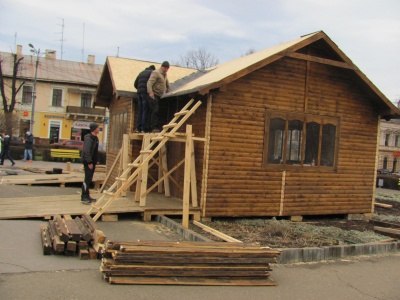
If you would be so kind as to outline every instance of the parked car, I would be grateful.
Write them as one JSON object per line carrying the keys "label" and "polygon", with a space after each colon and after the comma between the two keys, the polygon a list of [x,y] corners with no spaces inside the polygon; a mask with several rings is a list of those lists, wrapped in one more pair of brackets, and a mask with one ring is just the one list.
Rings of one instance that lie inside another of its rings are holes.
{"label": "parked car", "polygon": [[379,174],[391,174],[392,172],[390,170],[386,169],[378,169],[377,172]]}
{"label": "parked car", "polygon": [[20,137],[12,136],[11,141],[12,144],[24,144],[25,141],[23,137]]}
{"label": "parked car", "polygon": [[54,143],[50,145],[57,147],[58,148],[69,148],[82,150],[83,148],[84,142],[79,140],[65,140],[59,143]]}

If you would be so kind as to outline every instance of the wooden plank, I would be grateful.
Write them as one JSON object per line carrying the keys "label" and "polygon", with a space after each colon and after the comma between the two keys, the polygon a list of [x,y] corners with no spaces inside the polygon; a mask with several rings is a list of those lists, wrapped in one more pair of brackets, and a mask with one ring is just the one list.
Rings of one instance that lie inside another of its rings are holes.
{"label": "wooden plank", "polygon": [[202,277],[258,277],[269,277],[271,269],[267,264],[254,266],[237,266],[233,265],[229,266],[211,265],[200,265],[166,266],[152,265],[130,264],[122,265],[102,266],[100,267],[100,271],[110,276],[164,276],[169,277],[172,273],[176,277],[187,277],[191,276]]}
{"label": "wooden plank", "polygon": [[[204,248],[218,249],[222,248],[224,249],[229,248],[229,249],[233,248],[260,249],[269,249],[269,247],[263,247],[256,243],[230,242],[231,243],[221,242],[203,242],[181,241],[172,241],[150,240],[141,240],[139,241],[107,241],[106,246],[107,250],[119,250],[123,247],[129,246],[138,247],[157,247],[180,248],[195,247],[199,249]],[[279,255],[280,251],[276,250],[273,250],[276,255]]]}
{"label": "wooden plank", "polygon": [[400,237],[400,229],[388,228],[376,226],[374,226],[374,231],[376,232],[390,237],[399,239]]}
{"label": "wooden plank", "polygon": [[64,242],[61,241],[56,229],[56,226],[53,220],[49,220],[49,232],[51,240],[52,240],[52,244],[54,252],[59,254],[64,252],[65,246]]}
{"label": "wooden plank", "polygon": [[191,172],[191,166],[192,158],[191,160],[192,150],[192,146],[193,144],[191,139],[192,135],[192,125],[186,124],[186,133],[185,156],[184,179],[183,201],[182,218],[182,226],[185,228],[189,228],[189,212],[190,192]]}
{"label": "wooden plank", "polygon": [[236,239],[225,234],[217,230],[207,226],[197,221],[193,221],[193,224],[201,228],[205,231],[210,233],[219,238],[220,238],[225,241],[230,242],[237,242],[242,243],[240,240]]}
{"label": "wooden plank", "polygon": [[64,218],[63,220],[67,228],[69,235],[69,236],[72,241],[79,242],[82,237],[82,233],[75,221],[72,219],[66,219]]}
{"label": "wooden plank", "polygon": [[92,234],[88,227],[85,225],[80,217],[76,217],[74,220],[75,223],[79,229],[81,233],[81,238],[88,242],[92,239]]}
{"label": "wooden plank", "polygon": [[42,249],[43,255],[50,255],[52,251],[52,244],[49,232],[48,225],[41,225],[40,228],[42,245]]}
{"label": "wooden plank", "polygon": [[400,224],[396,223],[382,221],[374,220],[369,220],[369,223],[371,223],[379,227],[391,228],[400,229]]}
{"label": "wooden plank", "polygon": [[386,208],[392,208],[393,206],[394,205],[380,203],[376,202],[375,201],[374,205],[379,207]]}
{"label": "wooden plank", "polygon": [[270,278],[248,278],[244,279],[222,278],[207,278],[191,277],[187,278],[183,277],[127,277],[110,276],[107,281],[111,284],[130,284],[153,285],[157,284],[160,285],[182,285],[205,286],[275,286],[278,284]]}
{"label": "wooden plank", "polygon": [[63,242],[65,242],[69,241],[69,234],[68,230],[64,221],[61,217],[60,215],[54,215],[53,218],[56,230],[57,230],[58,234],[58,235]]}

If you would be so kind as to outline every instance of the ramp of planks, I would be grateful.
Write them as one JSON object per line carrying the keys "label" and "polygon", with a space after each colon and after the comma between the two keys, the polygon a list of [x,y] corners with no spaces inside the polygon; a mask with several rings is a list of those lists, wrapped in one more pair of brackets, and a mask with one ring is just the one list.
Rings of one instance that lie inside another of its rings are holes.
{"label": "ramp of planks", "polygon": [[103,274],[104,279],[113,284],[146,284],[191,285],[209,285],[248,286],[269,286],[278,285],[270,277],[270,263],[275,263],[280,254],[280,250],[273,250],[268,247],[262,247],[256,243],[194,242],[150,241],[122,242],[108,241],[105,246],[100,270]]}

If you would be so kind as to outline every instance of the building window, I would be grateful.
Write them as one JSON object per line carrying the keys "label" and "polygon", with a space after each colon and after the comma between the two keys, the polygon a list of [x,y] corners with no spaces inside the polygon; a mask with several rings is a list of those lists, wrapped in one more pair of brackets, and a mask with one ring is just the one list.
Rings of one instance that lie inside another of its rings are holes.
{"label": "building window", "polygon": [[32,104],[33,91],[33,87],[31,86],[24,85],[23,87],[22,94],[22,104]]}
{"label": "building window", "polygon": [[267,112],[266,119],[266,132],[264,140],[264,167],[277,167],[284,168],[289,165],[298,167],[307,166],[334,167],[336,163],[336,151],[338,147],[338,134],[337,130],[339,123],[339,118],[314,116],[306,114],[294,114],[274,112]]}
{"label": "building window", "polygon": [[395,138],[395,147],[399,147],[400,137],[399,135],[396,135]]}
{"label": "building window", "polygon": [[389,146],[390,134],[388,133],[386,134],[385,135],[385,146]]}
{"label": "building window", "polygon": [[56,106],[61,107],[62,105],[62,89],[56,88],[54,90],[53,88],[52,102],[52,106]]}
{"label": "building window", "polygon": [[92,94],[88,93],[82,93],[81,96],[81,107],[85,107],[90,108],[91,106]]}
{"label": "building window", "polygon": [[383,164],[383,169],[387,169],[388,165],[388,161],[387,157],[384,157]]}

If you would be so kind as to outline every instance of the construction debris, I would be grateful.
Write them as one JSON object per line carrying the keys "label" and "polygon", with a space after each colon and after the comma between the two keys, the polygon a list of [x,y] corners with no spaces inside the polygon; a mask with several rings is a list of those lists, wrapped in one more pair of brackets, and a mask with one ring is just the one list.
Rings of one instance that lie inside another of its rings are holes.
{"label": "construction debris", "polygon": [[131,242],[116,242],[108,241],[105,245],[100,269],[103,274],[104,279],[113,284],[160,284],[183,285],[218,285],[251,286],[266,286],[277,285],[270,277],[271,270],[269,263],[276,263],[281,251],[262,247],[257,243],[193,242],[143,241]]}
{"label": "construction debris", "polygon": [[96,229],[95,225],[92,219],[89,215],[83,215],[74,219],[66,215],[62,217],[59,215],[55,215],[52,220],[48,220],[48,225],[41,225],[40,228],[43,253],[44,255],[57,254],[63,254],[67,256],[72,256],[79,255],[80,259],[94,259],[98,257],[98,252],[94,249],[104,249],[98,245],[104,243],[106,238],[103,232]]}

